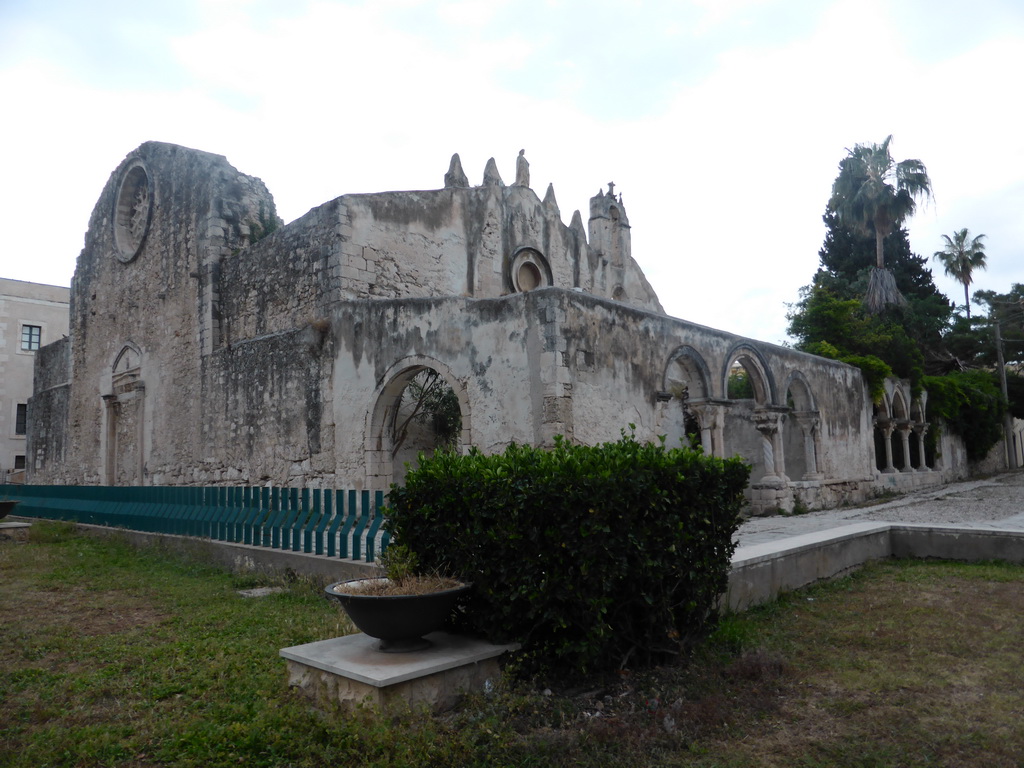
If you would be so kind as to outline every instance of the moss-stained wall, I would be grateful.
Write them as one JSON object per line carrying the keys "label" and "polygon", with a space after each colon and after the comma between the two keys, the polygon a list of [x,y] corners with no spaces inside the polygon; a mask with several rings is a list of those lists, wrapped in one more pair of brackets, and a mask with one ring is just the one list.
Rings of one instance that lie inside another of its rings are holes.
{"label": "moss-stained wall", "polygon": [[[483,186],[471,187],[454,172],[444,190],[343,195],[272,231],[274,201],[260,180],[236,171],[223,157],[151,141],[131,153],[110,177],[93,213],[73,285],[68,344],[40,355],[30,425],[37,457],[32,482],[160,484],[259,483],[386,488],[401,458],[393,432],[402,390],[418,370],[434,368],[457,396],[462,414],[461,448],[499,451],[512,441],[550,446],[557,434],[586,444],[616,439],[632,423],[640,439],[690,436],[718,455],[743,454],[755,467],[751,499],[762,508],[788,503],[811,487],[818,501],[861,490],[875,478],[871,410],[859,371],[845,365],[667,317],[630,251],[630,227],[620,196],[603,191],[590,200],[588,227],[577,212],[565,226],[551,188],[542,200],[525,184],[505,186],[491,173]],[[736,361],[750,372],[754,396],[730,400],[727,378]]]}

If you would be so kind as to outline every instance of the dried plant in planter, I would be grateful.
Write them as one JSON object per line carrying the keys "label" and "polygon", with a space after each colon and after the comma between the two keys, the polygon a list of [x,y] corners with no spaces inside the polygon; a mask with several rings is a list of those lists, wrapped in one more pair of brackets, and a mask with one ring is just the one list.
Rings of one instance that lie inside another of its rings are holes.
{"label": "dried plant in planter", "polygon": [[419,595],[448,590],[463,586],[464,582],[437,574],[416,574],[419,564],[418,556],[406,546],[396,544],[387,548],[380,558],[380,565],[383,571],[383,577],[356,580],[336,585],[334,592],[366,596]]}
{"label": "dried plant in planter", "polygon": [[421,576],[414,573],[418,563],[415,554],[405,547],[393,545],[382,558],[382,565],[386,576],[335,583],[326,587],[327,594],[341,604],[355,625],[367,635],[381,639],[379,650],[386,652],[396,653],[417,651],[430,647],[431,643],[424,635],[442,628],[459,598],[470,589],[470,585],[453,579],[436,575]]}

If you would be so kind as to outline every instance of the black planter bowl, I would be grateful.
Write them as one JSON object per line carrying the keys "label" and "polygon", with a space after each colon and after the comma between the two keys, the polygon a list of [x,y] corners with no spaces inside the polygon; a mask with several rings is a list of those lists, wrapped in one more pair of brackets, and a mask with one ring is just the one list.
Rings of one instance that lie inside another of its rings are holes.
{"label": "black planter bowl", "polygon": [[465,584],[446,590],[417,595],[402,595],[386,596],[338,592],[336,588],[358,591],[359,585],[385,581],[387,579],[359,579],[330,584],[325,589],[326,594],[340,603],[356,627],[365,634],[380,640],[379,650],[388,653],[412,652],[428,648],[433,644],[422,636],[442,628],[460,597],[471,589],[471,584]]}
{"label": "black planter bowl", "polygon": [[8,500],[0,500],[0,520],[4,519],[9,514],[13,512],[17,504],[20,503],[19,500]]}

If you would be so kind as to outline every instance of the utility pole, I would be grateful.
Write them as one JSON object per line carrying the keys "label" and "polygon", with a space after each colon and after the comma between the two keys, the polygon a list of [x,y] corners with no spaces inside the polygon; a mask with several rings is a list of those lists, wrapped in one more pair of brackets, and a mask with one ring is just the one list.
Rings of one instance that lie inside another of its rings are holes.
{"label": "utility pole", "polygon": [[1004,444],[1007,469],[1015,469],[1017,464],[1016,452],[1013,444],[1011,416],[1009,412],[1008,391],[1001,333],[1000,322],[996,319],[994,327],[997,357],[1000,376],[1001,389],[1005,408],[1003,420],[1004,424]]}

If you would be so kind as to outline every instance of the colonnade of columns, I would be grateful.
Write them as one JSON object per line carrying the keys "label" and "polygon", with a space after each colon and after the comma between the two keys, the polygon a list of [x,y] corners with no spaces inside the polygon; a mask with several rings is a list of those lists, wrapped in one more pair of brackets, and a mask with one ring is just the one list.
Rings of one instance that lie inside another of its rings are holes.
{"label": "colonnade of columns", "polygon": [[[820,437],[820,417],[816,411],[792,411],[780,409],[758,409],[753,412],[753,422],[761,437],[762,458],[765,474],[758,482],[785,483],[790,480],[786,473],[783,427],[787,418],[792,418],[795,426],[801,431],[804,455],[804,473],[800,480],[819,480],[824,477],[818,468],[818,445]],[[729,403],[704,401],[688,404],[688,408],[700,426],[700,439],[705,454],[724,457],[726,453],[725,440],[725,416]]]}
{"label": "colonnade of columns", "polygon": [[[933,470],[927,466],[925,455],[925,435],[928,429],[927,423],[876,417],[875,424],[880,431],[883,437],[885,465],[881,470],[883,474],[891,474],[899,472],[929,472]],[[902,469],[897,469],[894,464],[892,438],[895,432],[899,434],[902,457]],[[917,449],[918,465],[913,467],[910,440],[911,432],[914,434]]]}

